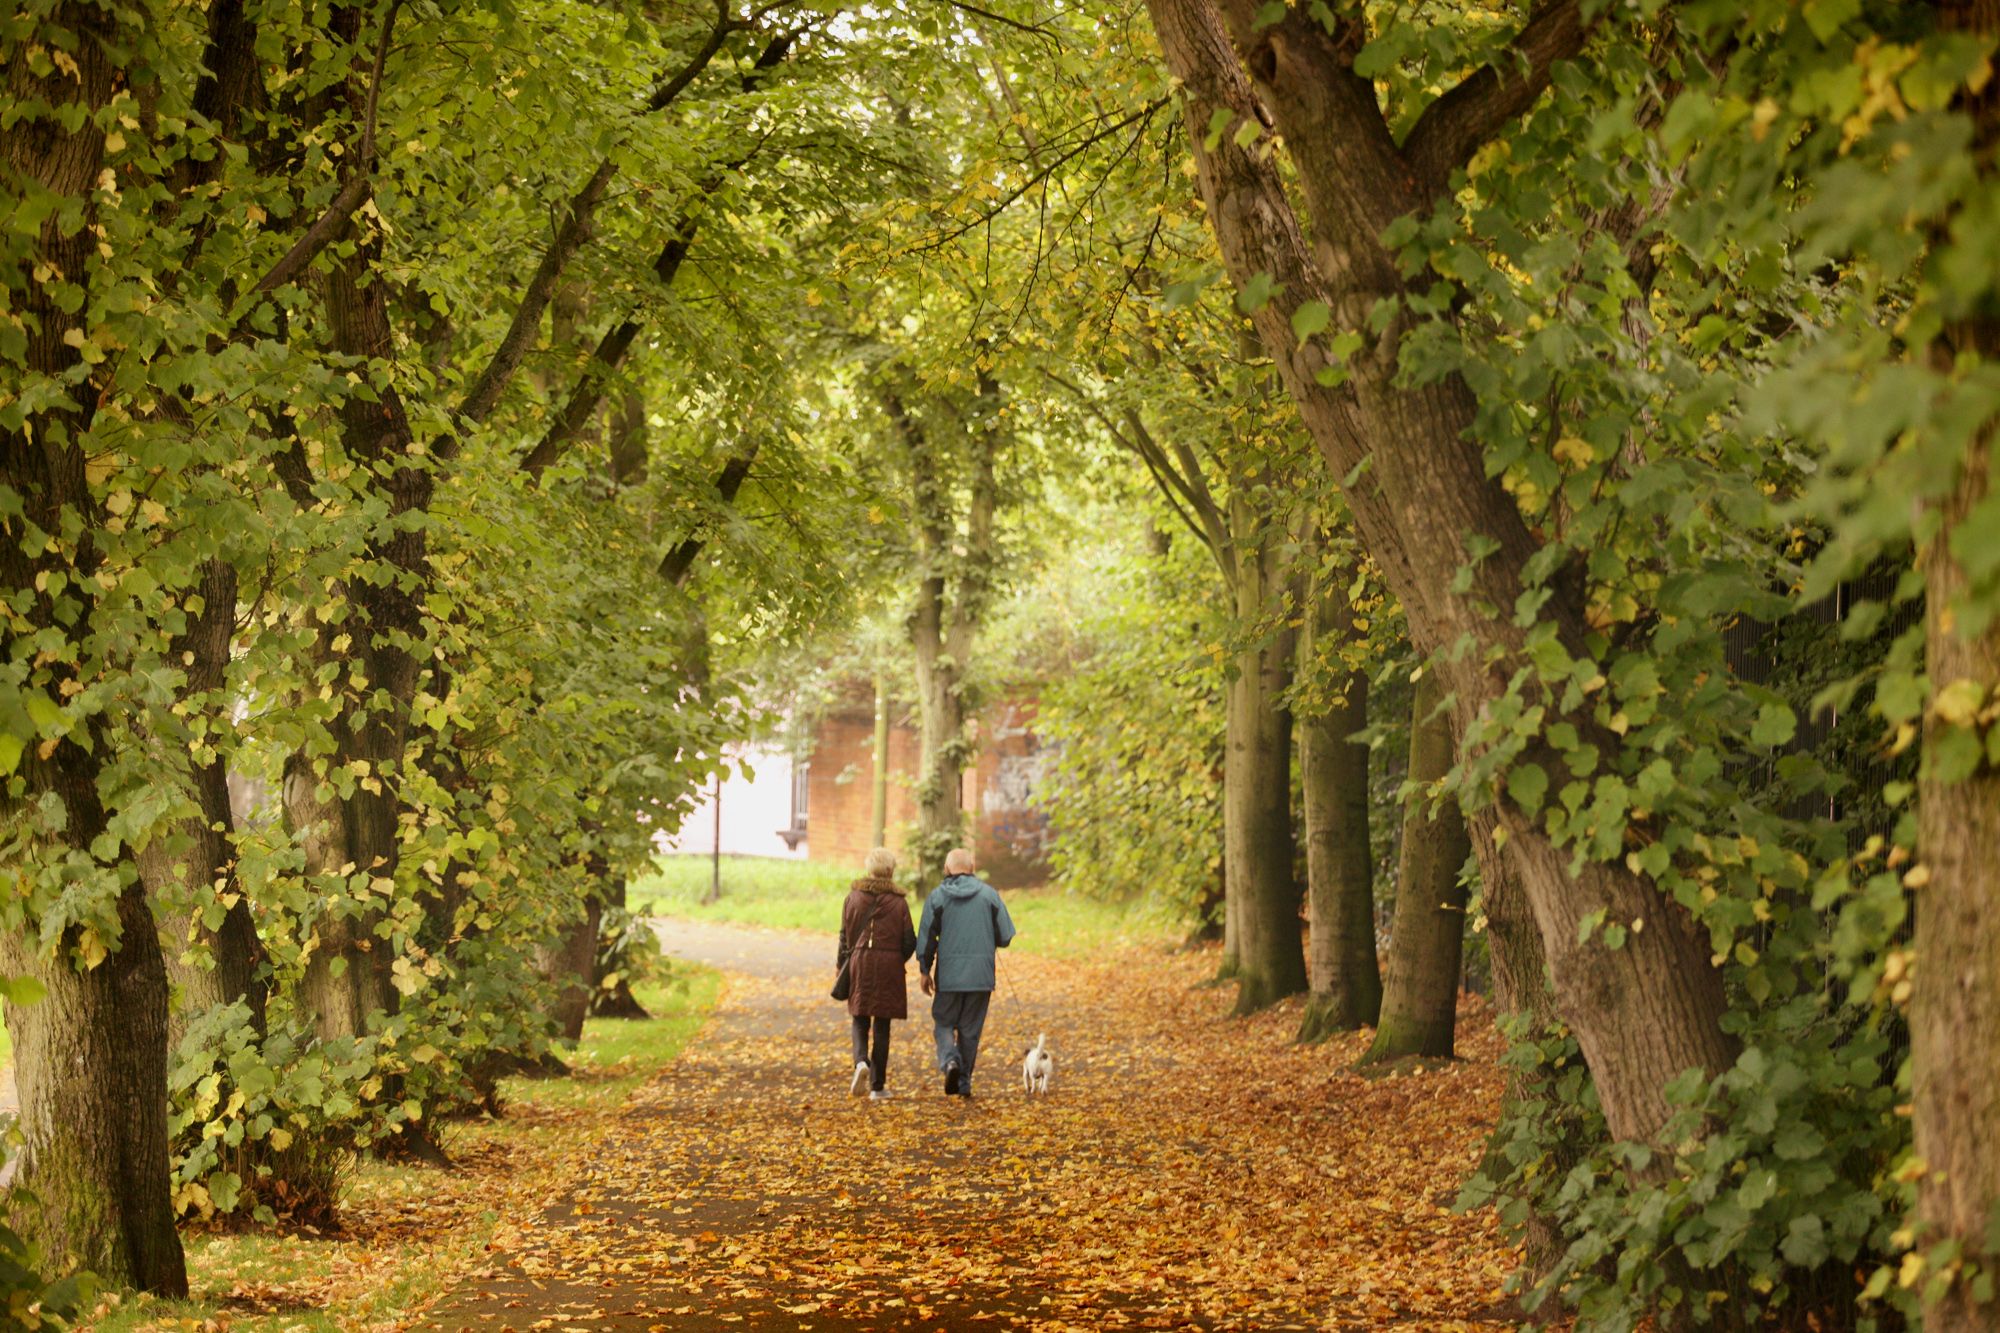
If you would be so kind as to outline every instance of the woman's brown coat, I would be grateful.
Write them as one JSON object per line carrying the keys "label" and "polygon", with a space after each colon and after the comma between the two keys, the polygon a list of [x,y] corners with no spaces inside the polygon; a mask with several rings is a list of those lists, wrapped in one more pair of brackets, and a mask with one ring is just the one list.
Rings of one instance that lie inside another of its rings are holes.
{"label": "woman's brown coat", "polygon": [[852,953],[849,1011],[853,1017],[907,1018],[906,963],[916,949],[916,937],[907,900],[893,880],[865,878],[854,881],[843,908],[837,964],[847,963]]}

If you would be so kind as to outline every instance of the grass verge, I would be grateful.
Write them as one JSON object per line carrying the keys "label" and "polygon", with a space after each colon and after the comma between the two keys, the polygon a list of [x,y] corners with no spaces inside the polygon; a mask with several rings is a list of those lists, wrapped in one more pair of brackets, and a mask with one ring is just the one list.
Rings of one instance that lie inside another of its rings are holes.
{"label": "grass verge", "polygon": [[715,1006],[721,977],[711,969],[676,963],[674,985],[641,987],[637,996],[654,1016],[648,1020],[591,1019],[570,1061],[575,1075],[555,1080],[508,1079],[502,1085],[506,1110],[501,1119],[456,1123],[442,1133],[453,1171],[366,1161],[358,1166],[343,1204],[344,1231],[337,1235],[256,1232],[184,1234],[193,1300],[164,1301],[142,1296],[107,1297],[82,1327],[108,1333],[146,1330],[227,1328],[233,1333],[329,1333],[400,1328],[414,1312],[483,1260],[496,1233],[534,1216],[564,1191],[633,1090],[677,1057]]}
{"label": "grass verge", "polygon": [[[854,868],[820,862],[725,856],[721,862],[721,895],[709,902],[712,870],[707,856],[670,856],[661,858],[654,873],[631,883],[628,899],[634,910],[672,917],[836,934],[841,905],[857,872]],[[1018,931],[1014,949],[1041,956],[1075,958],[1172,943],[1177,937],[1173,927],[1144,905],[1109,903],[1048,887],[1002,892]],[[912,894],[913,917],[921,910],[921,897]]]}

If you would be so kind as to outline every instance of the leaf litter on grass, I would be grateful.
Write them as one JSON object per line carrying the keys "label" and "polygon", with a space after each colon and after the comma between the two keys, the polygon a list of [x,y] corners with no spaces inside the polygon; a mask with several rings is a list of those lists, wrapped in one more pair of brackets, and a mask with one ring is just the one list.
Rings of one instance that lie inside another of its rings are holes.
{"label": "leaf litter on grass", "polygon": [[[912,991],[912,1021],[896,1025],[889,1102],[849,1098],[845,1013],[823,998],[823,978],[735,981],[723,1019],[628,1106],[569,1198],[514,1233],[489,1265],[433,1315],[434,1327],[700,1329],[1165,1328],[1508,1328],[1501,1285],[1518,1256],[1500,1241],[1491,1210],[1457,1216],[1448,1203],[1482,1151],[1503,1093],[1499,1038],[1479,1000],[1464,1005],[1460,1062],[1370,1078],[1349,1072],[1366,1034],[1295,1046],[1296,1004],[1244,1021],[1227,1017],[1228,993],[1195,987],[1213,958],[1137,954],[1110,966],[1009,957],[986,1034],[974,1102],[943,1099],[931,1069],[928,1006]],[[1032,1098],[1019,1088],[1019,1056],[1045,1030],[1060,1060],[1054,1094]]]}

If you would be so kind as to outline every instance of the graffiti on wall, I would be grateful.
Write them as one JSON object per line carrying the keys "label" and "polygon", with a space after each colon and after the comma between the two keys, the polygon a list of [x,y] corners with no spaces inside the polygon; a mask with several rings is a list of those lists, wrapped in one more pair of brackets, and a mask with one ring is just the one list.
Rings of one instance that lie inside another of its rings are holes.
{"label": "graffiti on wall", "polygon": [[1010,705],[1000,710],[985,740],[994,762],[980,794],[983,834],[991,847],[1025,863],[1045,860],[1050,832],[1045,812],[1032,799],[1045,775],[1049,761],[1030,726],[1029,710]]}

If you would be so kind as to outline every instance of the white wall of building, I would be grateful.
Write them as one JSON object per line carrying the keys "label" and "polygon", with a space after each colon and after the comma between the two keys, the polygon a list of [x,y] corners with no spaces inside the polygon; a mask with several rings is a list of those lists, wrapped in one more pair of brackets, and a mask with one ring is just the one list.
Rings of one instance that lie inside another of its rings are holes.
{"label": "white wall of building", "polygon": [[[789,849],[778,833],[791,826],[795,763],[788,752],[773,747],[745,746],[727,751],[729,767],[720,785],[720,852],[725,855],[749,855],[804,860],[808,848],[802,840],[796,850]],[[717,850],[717,800],[713,784],[675,834],[661,834],[655,839],[663,853],[709,854]]]}

